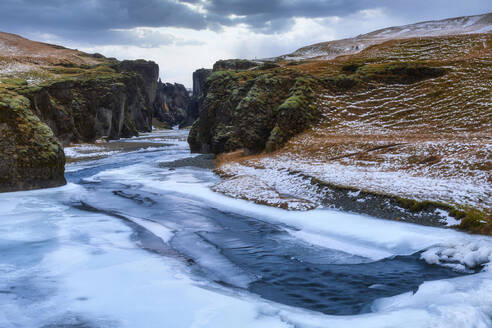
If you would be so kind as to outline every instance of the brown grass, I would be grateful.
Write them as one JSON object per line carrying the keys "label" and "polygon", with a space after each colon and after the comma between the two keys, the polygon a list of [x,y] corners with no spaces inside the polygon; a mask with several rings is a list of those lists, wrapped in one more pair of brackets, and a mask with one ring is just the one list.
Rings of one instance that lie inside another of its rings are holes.
{"label": "brown grass", "polygon": [[28,63],[36,65],[52,65],[69,64],[80,65],[95,65],[99,63],[97,59],[88,56],[84,53],[79,51],[65,48],[58,46],[29,40],[14,34],[0,32],[0,62],[13,62]]}
{"label": "brown grass", "polygon": [[[321,77],[349,74],[343,67],[355,63],[355,69],[360,65],[400,62],[423,62],[449,70],[444,76],[407,84],[368,83],[348,90],[326,90],[320,94],[317,103],[324,113],[320,124],[291,139],[284,147],[275,153],[245,156],[240,152],[222,155],[218,162],[218,166],[233,162],[251,166],[260,165],[261,158],[287,155],[307,163],[333,163],[345,165],[377,168],[381,170],[399,172],[415,176],[442,178],[458,178],[492,183],[492,155],[490,151],[492,136],[492,99],[490,95],[492,88],[492,33],[471,35],[415,38],[388,41],[368,48],[354,55],[341,56],[332,60],[310,60],[293,65],[283,65],[284,69],[297,70]],[[492,214],[489,199],[485,199],[479,209]]]}

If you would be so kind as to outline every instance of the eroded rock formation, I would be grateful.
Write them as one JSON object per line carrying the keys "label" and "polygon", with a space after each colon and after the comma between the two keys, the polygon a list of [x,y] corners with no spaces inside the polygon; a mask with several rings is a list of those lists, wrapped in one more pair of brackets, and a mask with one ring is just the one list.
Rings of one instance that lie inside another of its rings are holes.
{"label": "eroded rock formation", "polygon": [[[91,142],[100,137],[112,139],[135,136],[140,131],[152,131],[152,106],[156,94],[159,69],[154,62],[142,60],[128,61],[120,61],[100,55],[92,55],[56,46],[31,41],[15,35],[0,33],[0,39],[6,41],[14,54],[0,52],[0,192],[58,186],[65,183],[64,174],[65,157],[62,146],[75,142]],[[11,67],[18,67],[17,71],[12,71]]]}
{"label": "eroded rock formation", "polygon": [[100,137],[106,136],[110,139],[117,139],[121,137],[129,137],[137,135],[139,131],[151,131],[152,125],[152,103],[156,93],[158,72],[158,65],[152,62],[137,61],[133,64],[126,60],[121,66],[121,71],[109,74],[103,74],[87,79],[77,79],[55,80],[40,87],[30,88],[18,91],[30,100],[32,111],[53,130],[54,134],[66,145],[72,142],[90,142]]}
{"label": "eroded rock formation", "polygon": [[272,151],[284,144],[289,138],[305,129],[318,120],[319,113],[314,105],[314,89],[318,87],[316,81],[307,75],[292,71],[285,72],[274,69],[261,70],[257,69],[244,71],[222,70],[213,73],[208,79],[205,86],[203,108],[198,119],[191,129],[188,141],[193,152],[208,152],[219,153],[244,147],[248,153],[256,153],[263,150]]}
{"label": "eroded rock formation", "polygon": [[193,73],[193,90],[191,96],[185,87],[181,84],[163,83],[159,81],[157,95],[154,104],[154,117],[161,122],[164,122],[169,128],[176,125],[182,128],[191,126],[198,117],[201,109],[204,98],[204,94],[205,82],[212,72],[210,69],[199,69]]}
{"label": "eroded rock formation", "polygon": [[155,100],[153,106],[153,115],[157,120],[166,124],[168,128],[177,125],[181,125],[188,120],[188,109],[191,98],[188,91],[182,84],[163,83],[159,81]]}

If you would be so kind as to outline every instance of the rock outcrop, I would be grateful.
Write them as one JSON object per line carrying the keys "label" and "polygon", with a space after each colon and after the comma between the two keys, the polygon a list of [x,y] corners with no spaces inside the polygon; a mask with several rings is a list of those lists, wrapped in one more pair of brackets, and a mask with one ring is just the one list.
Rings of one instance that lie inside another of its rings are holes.
{"label": "rock outcrop", "polygon": [[30,103],[28,99],[12,92],[5,92],[2,96],[0,102],[0,192],[34,189],[57,186],[65,184],[64,171],[65,157],[62,146],[48,126],[42,122],[30,109]]}
{"label": "rock outcrop", "polygon": [[280,147],[292,136],[306,129],[319,119],[319,114],[314,103],[314,94],[318,84],[314,79],[305,74],[289,70],[272,69],[270,70],[251,70],[243,71],[223,70],[215,72],[208,78],[205,88],[205,97],[199,119],[194,123],[188,139],[192,152],[208,152],[219,153],[245,147],[246,153],[256,153],[263,150],[272,151]]}
{"label": "rock outcrop", "polygon": [[190,105],[191,98],[188,91],[182,84],[163,83],[159,81],[157,89],[157,92],[153,106],[153,115],[155,119],[166,124],[169,128],[176,125],[182,125],[189,120],[193,120],[196,116],[190,119],[188,109]]}
{"label": "rock outcrop", "polygon": [[205,96],[205,84],[212,71],[211,69],[206,69],[202,68],[197,70],[193,74],[193,90],[192,97],[189,104],[188,111],[188,119],[184,126],[191,126],[198,117],[201,111],[203,103]]}
{"label": "rock outcrop", "polygon": [[193,96],[194,98],[198,98],[203,97],[204,93],[205,85],[206,81],[213,71],[210,69],[201,68],[193,72]]}
{"label": "rock outcrop", "polygon": [[206,81],[212,72],[212,69],[197,69],[193,74],[193,90],[191,95],[183,85],[179,84],[163,83],[159,81],[156,98],[154,104],[154,118],[162,123],[169,128],[178,124],[180,128],[191,126],[199,116],[205,96],[204,90]]}
{"label": "rock outcrop", "polygon": [[12,34],[0,33],[0,41],[7,44],[8,48],[0,48],[0,192],[58,186],[65,183],[64,174],[65,156],[61,145],[76,142],[91,142],[100,137],[112,139],[135,136],[140,131],[152,131],[152,107],[157,92],[158,66],[154,62],[142,60],[128,61],[120,61],[97,54],[91,55],[78,51],[28,40]]}
{"label": "rock outcrop", "polygon": [[220,60],[216,62],[213,66],[213,71],[228,70],[233,70],[237,71],[250,69],[261,65],[261,62],[257,62],[249,60],[243,59],[230,59],[226,60]]}

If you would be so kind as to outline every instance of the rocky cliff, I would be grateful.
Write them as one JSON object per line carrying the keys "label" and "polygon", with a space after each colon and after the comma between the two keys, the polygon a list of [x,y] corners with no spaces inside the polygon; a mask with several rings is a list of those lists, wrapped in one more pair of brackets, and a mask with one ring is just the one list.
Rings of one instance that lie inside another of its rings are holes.
{"label": "rocky cliff", "polygon": [[[156,63],[141,61],[135,62],[133,67],[131,62],[116,63],[112,68],[108,66],[101,68],[100,74],[94,73],[88,77],[71,77],[54,79],[32,87],[21,88],[16,91],[30,99],[30,108],[40,119],[48,125],[63,144],[68,144],[74,142],[92,142],[97,138],[105,136],[111,139],[115,139],[137,135],[139,131],[151,131],[152,123],[152,100],[155,96],[158,72]],[[62,71],[74,69],[56,68]],[[143,67],[148,71],[140,72]]]}
{"label": "rocky cliff", "polygon": [[204,92],[205,82],[213,70],[207,69],[199,69],[193,73],[193,90],[191,95],[183,85],[175,83],[163,83],[159,81],[157,89],[157,95],[154,104],[154,118],[162,123],[168,128],[177,125],[181,128],[191,126],[198,117],[201,109],[204,98]]}
{"label": "rocky cliff", "polygon": [[208,152],[219,153],[244,147],[248,153],[255,153],[264,150],[273,151],[282,145],[292,136],[304,130],[319,119],[319,113],[314,105],[314,90],[319,86],[314,77],[299,72],[279,69],[263,69],[261,66],[253,70],[241,70],[240,68],[249,68],[259,66],[253,62],[249,65],[242,60],[239,64],[234,65],[234,70],[222,70],[222,67],[229,67],[222,62],[218,65],[214,65],[215,72],[207,79],[204,90],[203,108],[198,119],[193,126],[188,139],[192,152]]}
{"label": "rocky cliff", "polygon": [[65,183],[63,176],[65,159],[61,145],[76,142],[91,142],[100,137],[115,139],[137,135],[139,131],[152,131],[152,107],[157,89],[158,67],[155,63],[143,60],[131,61],[122,61],[97,55],[91,55],[61,47],[31,41],[12,34],[0,33],[0,120],[1,124],[0,145],[0,191],[7,191],[55,186]]}
{"label": "rocky cliff", "polygon": [[165,124],[169,128],[176,125],[181,125],[188,121],[188,106],[189,108],[191,98],[188,91],[182,84],[163,83],[159,81],[155,100],[153,106],[153,114],[155,119]]}
{"label": "rocky cliff", "polygon": [[202,109],[203,102],[205,97],[205,84],[208,78],[212,72],[212,70],[203,68],[198,70],[193,73],[193,90],[192,97],[189,104],[188,110],[188,114],[189,118],[185,125],[186,126],[191,126],[199,116]]}
{"label": "rocky cliff", "polygon": [[51,187],[65,184],[64,171],[65,158],[62,146],[48,126],[42,122],[30,109],[30,103],[28,99],[13,92],[2,92],[0,103],[0,192]]}

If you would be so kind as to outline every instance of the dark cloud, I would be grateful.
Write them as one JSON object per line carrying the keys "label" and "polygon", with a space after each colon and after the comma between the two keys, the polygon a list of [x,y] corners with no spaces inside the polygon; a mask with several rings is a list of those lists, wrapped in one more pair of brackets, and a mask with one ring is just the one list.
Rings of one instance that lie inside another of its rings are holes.
{"label": "dark cloud", "polygon": [[60,35],[66,38],[75,38],[88,41],[116,37],[115,41],[125,41],[118,33],[108,32],[112,29],[130,29],[136,27],[184,27],[194,29],[207,29],[208,23],[205,16],[191,9],[187,5],[170,0],[147,0],[143,1],[127,0],[120,1],[116,0],[81,0],[77,1],[63,0],[1,0],[0,5],[0,29],[5,31],[22,32],[26,33],[38,31]]}
{"label": "dark cloud", "polygon": [[287,31],[293,26],[295,17],[316,18],[335,16],[346,16],[365,9],[376,8],[383,8],[389,13],[404,18],[408,21],[466,15],[492,11],[492,2],[480,0],[415,0],[411,1],[403,0],[77,0],[0,0],[0,30],[22,34],[49,33],[64,39],[88,43],[131,44],[149,46],[176,42],[168,35],[160,34],[137,35],[113,30],[118,29],[131,29],[137,27],[181,27],[199,30],[206,29],[219,30],[224,27],[244,24],[254,31],[268,34]]}
{"label": "dark cloud", "polygon": [[205,8],[212,12],[222,14],[248,15],[266,15],[277,18],[284,17],[323,17],[337,15],[342,15],[373,5],[376,1],[364,0],[273,0],[269,1],[261,0],[211,0],[204,3]]}
{"label": "dark cloud", "polygon": [[235,15],[240,17],[232,20],[232,24],[239,23],[248,25],[253,30],[265,33],[282,32],[289,29],[294,23],[293,17],[314,18],[320,18],[334,16],[344,17],[365,9],[384,8],[387,12],[410,22],[415,22],[428,19],[439,19],[457,16],[478,14],[492,11],[492,2],[480,0],[414,0],[410,1],[406,0],[209,0],[202,2],[207,11],[216,15],[228,16]]}

